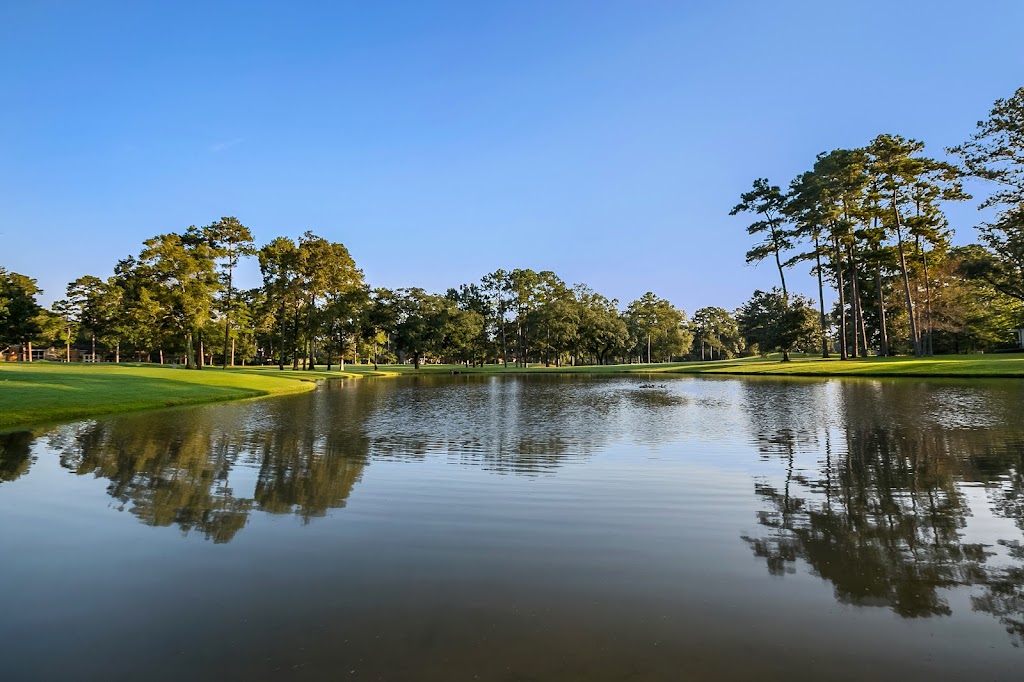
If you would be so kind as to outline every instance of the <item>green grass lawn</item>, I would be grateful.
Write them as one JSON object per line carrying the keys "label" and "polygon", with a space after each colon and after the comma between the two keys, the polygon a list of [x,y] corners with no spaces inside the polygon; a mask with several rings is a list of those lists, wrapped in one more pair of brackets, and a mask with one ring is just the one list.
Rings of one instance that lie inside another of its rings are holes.
{"label": "green grass lawn", "polygon": [[845,361],[807,357],[783,363],[776,357],[698,362],[566,367],[559,368],[534,365],[524,369],[499,365],[472,368],[456,365],[425,365],[418,371],[407,365],[382,365],[379,372],[366,365],[346,365],[346,371],[280,371],[275,367],[242,367],[223,370],[214,368],[192,371],[156,365],[90,365],[36,362],[0,364],[0,428],[143,409],[304,392],[313,388],[317,380],[348,377],[452,374],[532,374],[557,373],[606,374],[641,373],[807,376],[924,377],[1024,377],[1024,354],[1000,354],[996,355],[943,356],[928,358],[866,358]]}
{"label": "green grass lawn", "polygon": [[91,365],[35,362],[30,364],[12,363],[0,365],[0,428],[143,409],[303,392],[313,389],[316,380],[366,375],[370,372],[278,371],[274,368],[237,368],[226,370],[212,368],[196,371],[157,365]]}
{"label": "green grass lawn", "polygon": [[837,358],[823,359],[818,357],[794,358],[790,363],[783,363],[777,358],[751,358],[706,362],[683,363],[659,370],[676,373],[813,376],[918,377],[1024,377],[1024,354],[1009,354],[938,356],[923,358],[901,357],[871,357],[844,361]]}
{"label": "green grass lawn", "polygon": [[[874,357],[843,361],[837,358],[825,359],[816,356],[796,357],[789,363],[783,363],[778,356],[695,362],[566,367],[556,368],[533,364],[527,368],[497,365],[470,368],[456,365],[422,365],[419,374],[449,374],[454,371],[465,374],[568,373],[603,374],[640,373],[720,374],[755,375],[896,377],[903,376],[932,377],[1024,377],[1024,353],[1008,354],[941,356],[925,358],[895,357],[882,358]],[[416,373],[410,365],[380,367],[401,374]],[[363,366],[349,368],[358,373]]]}

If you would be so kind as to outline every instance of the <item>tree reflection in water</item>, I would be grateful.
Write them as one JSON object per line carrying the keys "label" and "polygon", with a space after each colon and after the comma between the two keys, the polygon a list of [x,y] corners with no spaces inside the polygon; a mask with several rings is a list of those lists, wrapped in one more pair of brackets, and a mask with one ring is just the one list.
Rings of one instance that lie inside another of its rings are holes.
{"label": "tree reflection in water", "polygon": [[[78,474],[108,479],[108,493],[143,522],[155,526],[176,526],[185,533],[196,532],[217,543],[229,542],[245,526],[253,510],[277,514],[295,514],[305,522],[344,506],[370,459],[421,459],[435,453],[493,472],[535,476],[552,473],[568,457],[587,456],[624,434],[646,442],[673,437],[672,409],[683,401],[666,391],[636,391],[636,381],[617,384],[574,379],[535,382],[527,392],[519,381],[472,378],[457,382],[447,378],[425,378],[412,384],[428,390],[409,390],[410,382],[360,381],[355,385],[329,384],[313,394],[295,399],[184,410],[161,415],[141,414],[74,424],[56,429],[47,436],[49,447],[59,453],[62,466]],[[250,482],[240,471],[255,472]]]}
{"label": "tree reflection in water", "polygon": [[31,445],[35,437],[30,431],[17,431],[19,432],[0,433],[0,483],[7,482],[12,482],[28,472],[33,460],[31,453]]}
{"label": "tree reflection in water", "polygon": [[[758,524],[768,532],[743,536],[774,576],[794,572],[801,562],[833,586],[835,598],[843,604],[885,607],[906,618],[950,615],[949,588],[971,588],[973,609],[996,616],[1019,647],[1024,641],[1024,552],[1018,539],[1003,539],[997,547],[969,541],[968,522],[971,512],[963,484],[984,484],[994,513],[1024,528],[1022,469],[1024,445],[995,429],[975,429],[962,424],[942,424],[942,411],[927,409],[933,392],[914,382],[886,386],[884,401],[879,399],[877,382],[832,382],[821,385],[834,392],[830,399],[788,404],[784,384],[745,383],[748,420],[752,436],[766,460],[783,459],[786,468],[779,481],[758,480],[754,491],[767,506],[758,515]],[[998,417],[999,405],[975,407]],[[808,453],[815,461],[806,465]]]}
{"label": "tree reflection in water", "polygon": [[[109,480],[108,493],[143,522],[155,526],[176,526],[186,533],[194,531],[217,543],[229,542],[245,525],[253,508],[275,514],[295,513],[306,522],[344,504],[365,466],[367,443],[348,426],[362,421],[357,401],[334,400],[330,414],[322,401],[308,401],[300,415],[271,403],[181,411],[159,420],[144,414],[77,424],[59,429],[49,436],[49,446],[60,453],[61,465],[79,475],[89,474]],[[247,490],[236,490],[233,482],[240,468],[257,472]]]}

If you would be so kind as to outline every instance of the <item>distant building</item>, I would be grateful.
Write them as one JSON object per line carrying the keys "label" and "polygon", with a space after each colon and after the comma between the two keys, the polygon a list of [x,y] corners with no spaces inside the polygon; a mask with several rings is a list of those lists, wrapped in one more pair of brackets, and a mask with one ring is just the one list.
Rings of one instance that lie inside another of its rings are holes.
{"label": "distant building", "polygon": [[[68,358],[68,354],[66,347],[55,347],[41,348],[31,347],[31,357],[32,361],[45,360],[55,362],[65,362]],[[25,361],[26,347],[16,344],[0,350],[0,362],[16,362]],[[90,352],[72,348],[70,352],[70,362],[103,362],[103,355],[98,353],[94,356]]]}
{"label": "distant building", "polygon": [[[21,361],[25,360],[26,347],[17,344],[8,347],[0,351],[0,361],[10,362]],[[35,360],[50,359],[46,357],[46,349],[40,348],[35,348],[30,346],[31,350],[31,359]]]}
{"label": "distant building", "polygon": [[1018,348],[1024,349],[1024,326],[1013,329],[1012,332],[1014,333]]}

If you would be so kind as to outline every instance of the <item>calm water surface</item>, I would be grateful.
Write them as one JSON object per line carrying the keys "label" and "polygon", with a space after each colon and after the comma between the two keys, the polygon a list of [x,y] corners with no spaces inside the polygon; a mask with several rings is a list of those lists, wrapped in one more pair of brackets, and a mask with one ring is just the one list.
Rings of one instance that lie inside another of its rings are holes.
{"label": "calm water surface", "polygon": [[0,434],[0,680],[350,679],[355,680],[897,680],[1023,679],[1024,657],[1024,382],[558,377],[421,377],[331,383],[302,396],[89,420],[38,431]]}

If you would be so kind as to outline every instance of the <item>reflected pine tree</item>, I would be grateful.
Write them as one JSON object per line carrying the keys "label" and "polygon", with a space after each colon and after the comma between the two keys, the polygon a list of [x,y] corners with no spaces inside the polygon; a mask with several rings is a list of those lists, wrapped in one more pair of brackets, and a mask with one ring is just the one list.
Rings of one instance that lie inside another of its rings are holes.
{"label": "reflected pine tree", "polygon": [[31,444],[34,439],[33,433],[26,431],[0,433],[0,482],[12,482],[27,473],[34,459],[31,455]]}
{"label": "reflected pine tree", "polygon": [[1002,557],[994,547],[967,541],[965,530],[971,511],[962,483],[984,483],[992,493],[994,511],[1020,524],[1020,452],[993,431],[940,425],[931,417],[918,385],[886,386],[886,400],[877,400],[877,382],[845,382],[837,385],[836,413],[825,420],[809,420],[806,413],[794,414],[785,407],[759,413],[750,402],[750,429],[766,458],[784,457],[785,471],[779,482],[757,480],[754,491],[767,505],[758,515],[759,524],[767,533],[742,536],[774,576],[792,573],[801,561],[833,587],[836,600],[844,604],[885,607],[906,618],[950,615],[945,588],[972,587],[983,593],[972,596],[974,609],[994,615],[1020,643],[1024,618],[1024,567],[1018,541],[1003,541],[1009,556]]}

